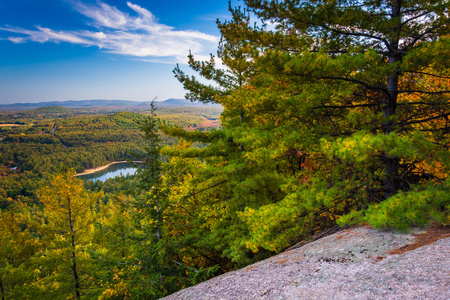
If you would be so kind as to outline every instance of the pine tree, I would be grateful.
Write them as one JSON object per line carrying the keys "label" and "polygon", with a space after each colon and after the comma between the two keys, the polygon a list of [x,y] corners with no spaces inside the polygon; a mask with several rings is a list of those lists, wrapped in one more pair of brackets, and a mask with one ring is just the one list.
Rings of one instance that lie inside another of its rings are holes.
{"label": "pine tree", "polygon": [[[142,131],[145,142],[144,154],[141,158],[143,162],[142,166],[138,168],[136,185],[131,192],[132,196],[126,199],[122,196],[123,203],[109,204],[110,209],[119,210],[119,216],[115,216],[111,219],[106,219],[102,225],[112,238],[112,243],[124,243],[123,251],[119,253],[110,252],[107,259],[114,270],[113,278],[109,280],[109,284],[102,297],[106,298],[157,299],[179,289],[177,282],[178,278],[182,278],[186,269],[174,262],[172,256],[174,250],[171,248],[169,235],[165,233],[167,218],[165,211],[168,205],[167,198],[169,187],[163,184],[163,168],[161,160],[160,134],[158,130],[159,122],[155,115],[156,107],[152,101],[150,113],[146,118],[137,121],[139,127]],[[116,223],[120,220],[126,221],[129,227],[125,228]]]}
{"label": "pine tree", "polygon": [[[295,84],[298,91],[290,96],[306,102],[304,112],[319,116],[317,120],[335,128],[330,138],[323,134],[324,138],[333,139],[337,136],[351,136],[369,130],[368,136],[376,137],[379,133],[398,140],[410,135],[412,144],[414,139],[427,139],[431,150],[436,150],[432,143],[438,143],[445,148],[445,139],[442,135],[448,128],[446,121],[449,114],[448,97],[450,91],[447,86],[429,85],[423,77],[433,80],[448,79],[449,62],[445,58],[449,44],[447,1],[364,1],[265,1],[249,0],[246,5],[264,21],[277,23],[277,31],[273,33],[257,30],[250,30],[264,49],[259,70],[281,78],[288,84]],[[401,190],[408,190],[411,179],[419,174],[410,164],[417,165],[414,160],[424,160],[425,156],[413,159],[410,154],[403,155],[395,153],[397,149],[387,147],[377,152],[378,160],[383,166],[383,172],[377,180],[381,181],[382,199],[386,199]],[[357,124],[356,128],[338,126],[347,120]],[[414,101],[407,100],[411,95],[418,100]],[[437,126],[438,120],[445,122]]]}
{"label": "pine tree", "polygon": [[161,201],[164,196],[165,191],[162,187],[161,181],[162,175],[162,170],[160,148],[161,150],[158,128],[158,121],[155,114],[156,108],[152,101],[150,114],[147,118],[139,122],[139,125],[144,134],[144,139],[149,143],[145,147],[145,157],[143,157],[143,168],[140,169],[138,174],[139,182],[138,188],[146,194],[147,202],[143,207],[148,208],[151,204],[150,210],[154,205],[155,231],[156,238],[160,241],[163,235],[162,228],[162,205]]}
{"label": "pine tree", "polygon": [[[186,84],[185,77],[179,77],[185,88],[193,92],[186,96],[192,100],[212,99],[223,104],[222,131],[202,134],[183,132],[177,129],[165,129],[169,133],[192,140],[199,139],[210,144],[202,150],[191,149],[178,154],[186,156],[215,157],[212,161],[205,160],[210,171],[209,178],[203,175],[196,178],[201,182],[224,179],[218,201],[226,205],[232,226],[239,224],[240,237],[230,237],[229,244],[238,243],[256,252],[263,248],[278,251],[300,237],[334,224],[340,216],[390,198],[400,192],[415,191],[417,186],[429,181],[437,184],[444,181],[449,171],[449,91],[448,87],[449,69],[448,9],[445,1],[331,1],[266,1],[248,0],[246,8],[260,19],[262,26],[252,25],[249,14],[239,8],[231,9],[233,20],[219,24],[222,36],[221,45],[235,50],[224,61],[230,73],[243,59],[251,71],[240,86],[228,85],[213,91],[191,78],[195,84]],[[194,68],[200,75],[221,73],[211,64],[195,63]],[[250,201],[248,192],[259,195],[261,201]],[[242,182],[249,182],[247,190],[242,189]],[[220,233],[220,227],[214,227],[211,233]],[[257,179],[267,177],[269,184]],[[234,60],[233,53],[241,53]],[[207,79],[218,80],[213,75]]]}

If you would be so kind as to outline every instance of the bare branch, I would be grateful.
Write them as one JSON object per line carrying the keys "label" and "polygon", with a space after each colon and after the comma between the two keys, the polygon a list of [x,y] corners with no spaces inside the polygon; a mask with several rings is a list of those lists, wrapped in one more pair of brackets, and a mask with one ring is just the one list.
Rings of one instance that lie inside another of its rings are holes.
{"label": "bare branch", "polygon": [[368,89],[371,90],[375,90],[382,91],[387,93],[387,89],[382,87],[377,86],[373,86],[366,83],[362,81],[355,79],[344,77],[324,76],[326,77],[321,77],[321,79],[326,79],[339,80],[351,82],[363,85],[364,86]]}
{"label": "bare branch", "polygon": [[407,102],[397,103],[397,106],[412,105],[417,105],[422,104],[420,105],[435,106],[442,105],[445,103],[430,103],[424,102],[418,101],[420,102]]}
{"label": "bare branch", "polygon": [[450,115],[450,113],[444,113],[446,114],[442,114],[435,116],[420,120],[412,121],[401,124],[401,125],[405,126],[408,125],[421,123],[429,121],[436,119],[442,118]]}
{"label": "bare branch", "polygon": [[397,92],[398,94],[405,93],[417,93],[433,95],[440,94],[450,93],[450,90],[440,91],[435,92],[431,92],[419,90],[401,90]]}
{"label": "bare branch", "polygon": [[410,73],[411,75],[416,74],[421,74],[434,77],[445,79],[450,79],[450,76],[442,76],[429,73],[425,72],[417,71],[406,71],[406,73]]}
{"label": "bare branch", "polygon": [[353,93],[354,96],[357,96],[366,98],[374,101],[378,103],[379,104],[384,103],[378,99],[374,97],[369,96],[357,93]]}
{"label": "bare branch", "polygon": [[330,106],[324,105],[322,106],[312,107],[312,109],[329,108],[347,108],[362,107],[366,107],[379,106],[379,104],[361,104],[357,105],[352,105],[334,106]]}
{"label": "bare branch", "polygon": [[441,26],[436,26],[429,28],[429,29],[418,36],[411,42],[405,47],[401,50],[405,52],[406,51],[411,47],[413,47],[415,43],[421,39],[421,38],[435,30],[439,28]]}
{"label": "bare branch", "polygon": [[399,26],[402,27],[408,23],[409,22],[416,19],[421,17],[430,13],[430,11],[426,11],[422,13],[410,18],[411,19],[408,19],[403,22],[401,22],[403,23]]}
{"label": "bare branch", "polygon": [[[306,22],[308,25],[313,26],[317,26],[335,33],[347,36],[351,36],[364,37],[377,40],[380,41],[385,44],[386,47],[390,50],[391,50],[390,46],[388,41],[382,38],[375,35],[370,34],[361,32],[349,32],[333,28],[324,24],[319,24],[308,22]],[[302,23],[306,21],[293,18],[296,21]]]}

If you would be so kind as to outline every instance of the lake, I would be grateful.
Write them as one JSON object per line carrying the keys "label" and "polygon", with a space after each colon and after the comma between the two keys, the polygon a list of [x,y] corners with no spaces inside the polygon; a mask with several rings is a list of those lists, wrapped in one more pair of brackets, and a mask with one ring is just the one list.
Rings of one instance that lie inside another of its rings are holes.
{"label": "lake", "polygon": [[103,182],[110,178],[115,178],[113,177],[131,175],[136,174],[137,168],[132,166],[135,164],[131,162],[122,162],[120,163],[112,164],[105,169],[91,174],[82,175],[76,176],[79,178],[85,180],[92,180],[94,181],[99,180]]}

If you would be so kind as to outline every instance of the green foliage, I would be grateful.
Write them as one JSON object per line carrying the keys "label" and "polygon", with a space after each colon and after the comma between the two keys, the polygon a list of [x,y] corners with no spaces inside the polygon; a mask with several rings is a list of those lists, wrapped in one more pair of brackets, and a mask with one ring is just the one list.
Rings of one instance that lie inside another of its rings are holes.
{"label": "green foliage", "polygon": [[424,186],[416,186],[406,193],[400,192],[387,200],[377,204],[372,204],[366,209],[358,211],[354,211],[342,217],[337,220],[338,224],[342,225],[367,223],[375,228],[392,228],[403,231],[407,231],[411,226],[424,226],[432,220],[446,224],[450,223],[450,180],[448,179],[440,185],[431,184]]}
{"label": "green foliage", "polygon": [[[194,77],[188,77],[178,68],[173,72],[189,92],[186,97],[192,100],[218,102],[224,107],[221,130],[207,134],[184,132],[178,128],[162,127],[166,133],[194,141],[208,143],[203,149],[164,149],[165,153],[190,159],[195,156],[203,161],[203,165],[193,172],[189,192],[204,200],[200,202],[204,224],[210,231],[208,237],[225,256],[238,263],[250,263],[256,254],[266,251],[279,251],[298,240],[335,224],[338,217],[370,207],[380,208],[400,194],[413,198],[415,187],[430,184],[438,185],[447,178],[449,170],[448,134],[449,98],[448,84],[450,65],[440,58],[447,54],[448,34],[448,16],[444,12],[445,1],[382,1],[361,3],[357,1],[269,1],[247,0],[245,9],[231,9],[232,21],[218,22],[222,37],[218,54],[227,70],[218,70],[212,60],[203,63],[195,61],[190,54],[190,67],[202,77],[213,81],[215,85],[204,84]],[[443,203],[420,220],[430,218],[444,209],[448,199],[444,197]],[[260,27],[254,25],[249,10],[263,23]],[[276,23],[275,29],[268,31],[266,23]],[[418,22],[416,15],[421,14],[423,21]]]}
{"label": "green foliage", "polygon": [[30,227],[29,212],[25,209],[23,204],[17,202],[12,205],[8,211],[4,210],[0,211],[0,278],[1,288],[0,292],[3,299],[21,299],[26,298],[29,293],[33,291],[33,287],[25,287],[30,283],[36,281],[38,272],[31,271],[33,267],[31,259],[40,249],[39,241],[37,237],[33,236],[33,231]]}

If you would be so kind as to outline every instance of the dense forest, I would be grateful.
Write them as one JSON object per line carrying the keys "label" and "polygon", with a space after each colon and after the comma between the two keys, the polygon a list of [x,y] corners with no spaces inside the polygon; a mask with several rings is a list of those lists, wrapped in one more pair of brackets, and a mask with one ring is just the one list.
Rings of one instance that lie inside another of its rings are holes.
{"label": "dense forest", "polygon": [[[102,114],[103,108],[91,109],[89,113],[76,111],[61,107],[47,107],[19,112],[1,112],[1,120],[4,125],[11,124],[16,126],[0,126],[0,163],[2,175],[0,179],[0,199],[1,207],[8,206],[8,198],[14,199],[18,198],[37,201],[36,190],[41,178],[48,179],[59,171],[62,165],[68,168],[72,168],[78,173],[116,161],[133,160],[142,155],[145,144],[137,122],[145,118],[146,110],[139,113],[127,112],[122,112],[106,115]],[[220,126],[218,118],[222,109],[214,108],[162,108],[157,117],[168,124],[179,126],[188,130],[195,128],[202,130],[209,130],[212,123],[216,128]],[[176,139],[160,132],[163,145],[172,145],[176,143]]]}
{"label": "dense forest", "polygon": [[[3,299],[41,298],[146,299],[158,298],[211,277],[268,257],[329,227],[351,224],[368,224],[374,227],[401,230],[434,222],[450,223],[449,139],[450,129],[450,52],[448,1],[307,1],[295,0],[277,1],[247,0],[245,8],[230,8],[231,20],[217,23],[222,36],[217,55],[226,68],[218,69],[214,55],[210,61],[198,61],[189,54],[189,65],[202,79],[188,75],[178,65],[173,73],[188,92],[186,98],[194,101],[222,104],[223,110],[208,108],[151,109],[144,114],[125,112],[108,115],[55,115],[50,119],[36,117],[36,122],[13,122],[21,126],[1,127],[2,171],[0,193],[2,201],[0,240],[0,289]],[[143,163],[136,176],[125,180],[113,179],[103,183],[83,182],[73,176],[76,171],[131,157],[135,152]]]}

